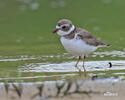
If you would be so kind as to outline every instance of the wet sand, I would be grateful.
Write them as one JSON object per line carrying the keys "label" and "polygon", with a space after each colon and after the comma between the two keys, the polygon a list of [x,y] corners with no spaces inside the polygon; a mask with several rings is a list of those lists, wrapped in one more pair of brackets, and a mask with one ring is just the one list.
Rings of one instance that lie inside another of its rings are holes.
{"label": "wet sand", "polygon": [[3,84],[0,84],[0,100],[84,100],[82,99],[87,100],[124,100],[125,96],[125,83],[124,81],[120,82],[116,81],[109,80],[111,81],[101,80],[93,80],[95,81],[89,80],[76,80],[74,81],[52,81],[40,83],[22,83],[21,85],[16,83],[13,84],[11,83],[7,85]]}

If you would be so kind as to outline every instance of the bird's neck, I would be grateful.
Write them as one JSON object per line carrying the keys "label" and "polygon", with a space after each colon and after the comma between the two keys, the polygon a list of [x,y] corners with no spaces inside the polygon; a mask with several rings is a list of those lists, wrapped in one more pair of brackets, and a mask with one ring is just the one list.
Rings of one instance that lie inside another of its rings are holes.
{"label": "bird's neck", "polygon": [[74,24],[70,30],[69,34],[62,36],[65,38],[69,39],[73,39],[75,35],[76,26],[75,28]]}

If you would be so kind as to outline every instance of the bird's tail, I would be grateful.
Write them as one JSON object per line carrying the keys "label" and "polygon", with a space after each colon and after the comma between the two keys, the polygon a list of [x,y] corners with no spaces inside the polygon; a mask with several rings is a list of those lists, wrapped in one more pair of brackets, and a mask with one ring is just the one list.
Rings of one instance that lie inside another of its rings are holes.
{"label": "bird's tail", "polygon": [[112,46],[110,44],[102,42],[104,43],[101,44],[97,46],[100,47],[107,47]]}
{"label": "bird's tail", "polygon": [[110,44],[106,44],[107,47],[112,45],[110,45]]}

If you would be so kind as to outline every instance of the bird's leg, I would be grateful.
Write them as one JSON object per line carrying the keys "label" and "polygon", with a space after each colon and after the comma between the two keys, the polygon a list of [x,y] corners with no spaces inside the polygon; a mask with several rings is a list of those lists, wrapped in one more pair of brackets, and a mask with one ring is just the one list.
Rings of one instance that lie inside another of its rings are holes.
{"label": "bird's leg", "polygon": [[84,56],[83,62],[83,66],[82,66],[84,70],[84,76],[86,79],[87,73],[86,75],[86,70],[84,64],[85,64],[86,56]]}
{"label": "bird's leg", "polygon": [[77,66],[80,60],[81,60],[81,56],[80,55],[75,65],[76,69],[77,67]]}
{"label": "bird's leg", "polygon": [[81,68],[80,70],[77,66],[80,60],[81,60],[81,56],[79,56],[79,57],[75,65],[75,66],[79,71],[80,77],[81,75]]}

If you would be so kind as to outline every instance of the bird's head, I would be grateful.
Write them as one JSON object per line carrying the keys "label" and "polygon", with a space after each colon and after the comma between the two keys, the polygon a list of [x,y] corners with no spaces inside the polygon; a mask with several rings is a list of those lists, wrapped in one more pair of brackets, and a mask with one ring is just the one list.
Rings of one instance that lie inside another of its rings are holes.
{"label": "bird's head", "polygon": [[55,33],[57,32],[58,35],[62,36],[70,34],[75,28],[75,27],[70,20],[66,19],[62,19],[58,21],[56,27],[56,29],[52,32]]}

